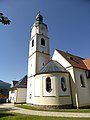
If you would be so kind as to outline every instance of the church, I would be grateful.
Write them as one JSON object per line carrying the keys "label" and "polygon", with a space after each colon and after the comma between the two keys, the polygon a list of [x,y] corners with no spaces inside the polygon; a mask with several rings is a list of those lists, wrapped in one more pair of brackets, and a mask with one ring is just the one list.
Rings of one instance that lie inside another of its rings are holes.
{"label": "church", "polygon": [[53,54],[52,59],[50,59],[50,49],[48,33],[48,27],[43,21],[43,16],[39,13],[36,17],[36,18],[31,30],[31,35],[29,47],[28,67],[27,89],[27,94],[26,103],[29,104],[36,106],[42,106],[46,108],[48,107],[59,108],[74,108],[89,107],[90,105],[90,59],[88,58],[89,59],[82,58],[78,56],[70,54],[70,53],[59,50],[56,49]]}

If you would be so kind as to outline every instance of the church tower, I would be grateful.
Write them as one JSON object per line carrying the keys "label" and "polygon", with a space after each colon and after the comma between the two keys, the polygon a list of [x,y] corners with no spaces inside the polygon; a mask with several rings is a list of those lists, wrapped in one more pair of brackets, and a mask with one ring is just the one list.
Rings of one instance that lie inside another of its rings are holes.
{"label": "church tower", "polygon": [[49,45],[48,30],[47,26],[44,22],[43,24],[43,17],[40,13],[39,11],[39,13],[36,17],[35,23],[33,24],[31,32],[31,38],[29,48],[29,52],[28,67],[28,77],[35,76],[33,75],[37,74],[40,70],[41,69],[50,61],[50,54]]}
{"label": "church tower", "polygon": [[[69,75],[67,71],[57,62],[52,60],[50,60],[49,40],[48,35],[48,30],[47,26],[43,21],[43,16],[39,13],[36,17],[35,23],[33,25],[31,30],[31,34],[29,50],[28,67],[28,72],[27,89],[27,98],[26,102],[29,104],[35,105],[48,106],[55,106],[62,105],[63,102],[63,100],[65,105],[69,100],[68,104],[72,101],[69,101],[71,100],[70,96],[69,87],[65,88],[66,87],[65,85],[69,86],[68,85],[69,79]],[[64,86],[65,90],[62,90],[61,85],[62,82],[67,80],[67,83],[66,81]],[[66,100],[64,102],[65,96],[66,98]],[[69,95],[68,99],[66,96]],[[61,78],[63,79],[61,83]],[[64,96],[63,98],[61,97]],[[62,104],[61,102],[62,99]]]}

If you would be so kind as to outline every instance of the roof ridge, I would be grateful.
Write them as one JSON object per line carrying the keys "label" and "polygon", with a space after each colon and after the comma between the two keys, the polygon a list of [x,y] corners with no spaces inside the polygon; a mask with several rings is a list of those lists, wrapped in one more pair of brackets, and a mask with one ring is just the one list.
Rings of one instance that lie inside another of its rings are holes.
{"label": "roof ridge", "polygon": [[56,49],[58,53],[62,55],[64,58],[65,59],[74,67],[84,69],[88,70],[86,69],[88,69],[84,62],[85,58],[82,58],[78,56],[72,54],[59,50]]}
{"label": "roof ridge", "polygon": [[69,54],[69,55],[80,58],[81,59],[83,60],[86,59],[77,55],[71,54],[73,53],[65,52],[61,50],[55,49],[58,51]]}

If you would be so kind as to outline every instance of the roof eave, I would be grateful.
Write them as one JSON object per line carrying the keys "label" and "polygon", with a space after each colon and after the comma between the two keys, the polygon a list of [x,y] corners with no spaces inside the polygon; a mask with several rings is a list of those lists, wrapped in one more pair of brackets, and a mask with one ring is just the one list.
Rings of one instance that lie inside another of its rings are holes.
{"label": "roof eave", "polygon": [[53,73],[51,74],[56,73],[68,73],[69,75],[69,72],[63,71],[52,71],[48,72],[44,72],[35,74],[36,77],[36,75],[45,74],[50,74]]}

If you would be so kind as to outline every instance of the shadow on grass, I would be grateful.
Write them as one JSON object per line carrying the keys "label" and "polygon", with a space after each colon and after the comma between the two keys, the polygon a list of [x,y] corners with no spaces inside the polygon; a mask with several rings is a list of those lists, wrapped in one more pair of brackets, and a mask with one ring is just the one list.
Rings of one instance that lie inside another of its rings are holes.
{"label": "shadow on grass", "polygon": [[0,118],[3,117],[12,116],[16,116],[14,114],[10,113],[0,112]]}
{"label": "shadow on grass", "polygon": [[0,108],[0,114],[2,112],[6,112],[16,110],[18,109],[8,108]]}

